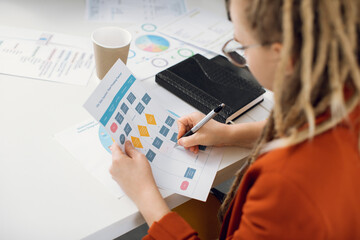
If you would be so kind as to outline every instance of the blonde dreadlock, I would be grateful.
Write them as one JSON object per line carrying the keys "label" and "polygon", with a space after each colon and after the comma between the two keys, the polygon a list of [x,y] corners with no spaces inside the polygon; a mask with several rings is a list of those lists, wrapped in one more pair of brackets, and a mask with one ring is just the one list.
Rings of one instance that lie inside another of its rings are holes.
{"label": "blonde dreadlock", "polygon": [[[332,128],[344,120],[353,109],[359,105],[360,95],[360,49],[357,45],[360,40],[360,1],[356,0],[248,0],[243,1],[246,6],[245,14],[250,28],[261,43],[268,43],[281,42],[283,46],[281,57],[276,74],[273,88],[274,92],[274,108],[260,137],[244,165],[236,174],[236,178],[219,211],[219,219],[222,220],[241,182],[243,176],[250,165],[255,161],[259,154],[276,148],[294,145],[310,139]],[[331,118],[315,126],[315,118],[328,111],[331,113]],[[286,76],[285,67],[290,61],[294,64],[294,70],[291,76]],[[351,97],[345,100],[343,93],[345,86],[353,91]]]}

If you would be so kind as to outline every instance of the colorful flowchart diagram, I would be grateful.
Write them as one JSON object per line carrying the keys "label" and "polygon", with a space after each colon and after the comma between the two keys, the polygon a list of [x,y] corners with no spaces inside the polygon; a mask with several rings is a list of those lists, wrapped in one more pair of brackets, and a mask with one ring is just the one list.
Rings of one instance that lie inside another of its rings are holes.
{"label": "colorful flowchart diagram", "polygon": [[156,100],[156,97],[151,95],[132,74],[123,63],[119,60],[114,65],[84,105],[84,106],[103,127],[107,132],[99,131],[99,137],[102,141],[102,145],[106,148],[114,141],[124,150],[124,144],[126,140],[131,141],[134,147],[146,156],[152,169],[156,183],[160,187],[187,196],[202,200],[206,200],[208,194],[222,156],[221,150],[217,148],[201,148],[198,154],[194,154],[182,147],[174,147],[177,141],[178,131],[176,121],[177,117],[169,111],[162,107],[161,103]]}

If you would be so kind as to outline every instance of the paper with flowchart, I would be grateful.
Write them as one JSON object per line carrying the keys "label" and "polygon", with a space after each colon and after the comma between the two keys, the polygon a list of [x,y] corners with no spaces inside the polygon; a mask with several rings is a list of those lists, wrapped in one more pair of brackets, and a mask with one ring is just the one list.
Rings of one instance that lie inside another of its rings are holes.
{"label": "paper with flowchart", "polygon": [[222,47],[225,42],[233,37],[233,27],[232,23],[228,20],[207,11],[199,9],[195,9],[190,11],[183,15],[178,17],[164,25],[158,30],[164,34],[174,38],[194,45],[200,48],[215,52],[215,53],[222,54]]}
{"label": "paper with flowchart", "polygon": [[0,27],[0,73],[5,74],[50,81],[85,86],[92,75],[95,66],[93,57],[91,41],[85,38],[71,36],[63,34],[8,27]]}
{"label": "paper with flowchart", "polygon": [[136,149],[144,154],[149,161],[156,182],[159,187],[186,196],[205,201],[207,197],[218,168],[222,158],[222,149],[213,147],[201,148],[198,154],[194,154],[181,147],[174,147],[177,140],[178,131],[176,121],[176,116],[163,108],[157,100],[155,96],[151,96],[148,92],[119,59],[110,70],[93,93],[86,102],[84,106],[90,113],[105,129],[119,146],[124,150],[124,144],[126,140],[130,140]]}
{"label": "paper with flowchart", "polygon": [[[120,198],[125,195],[119,186],[112,178],[109,173],[109,169],[111,165],[111,154],[110,147],[114,141],[112,137],[107,132],[104,127],[92,118],[91,118],[71,126],[55,135],[55,138],[77,161],[111,193],[116,197]],[[166,90],[156,84],[151,86],[146,85],[146,89],[150,91],[151,95],[156,95],[159,100],[164,104],[167,109],[176,105],[176,113],[183,115],[188,114],[196,110],[193,107],[185,103],[181,104],[176,104],[180,99]],[[169,111],[176,119],[178,115]]]}
{"label": "paper with flowchart", "polygon": [[178,16],[186,12],[187,10],[186,4],[184,0],[144,0],[140,1],[126,0],[86,0],[86,19],[93,21],[116,22],[123,21],[129,22],[133,21],[137,22],[150,21],[157,19],[165,19],[171,17]]}

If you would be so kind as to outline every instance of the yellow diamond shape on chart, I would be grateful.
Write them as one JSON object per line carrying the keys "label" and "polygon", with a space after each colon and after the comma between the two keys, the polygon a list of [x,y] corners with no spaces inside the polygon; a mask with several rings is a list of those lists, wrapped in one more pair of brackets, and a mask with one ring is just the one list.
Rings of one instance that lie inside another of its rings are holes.
{"label": "yellow diamond shape on chart", "polygon": [[154,115],[150,114],[145,114],[146,118],[148,124],[155,125],[156,125],[156,123]]}
{"label": "yellow diamond shape on chart", "polygon": [[150,136],[148,132],[147,127],[145,126],[138,125],[138,129],[140,134],[140,136],[147,137],[149,137]]}
{"label": "yellow diamond shape on chart", "polygon": [[143,147],[141,143],[139,138],[131,136],[131,139],[134,147],[139,148],[143,148]]}

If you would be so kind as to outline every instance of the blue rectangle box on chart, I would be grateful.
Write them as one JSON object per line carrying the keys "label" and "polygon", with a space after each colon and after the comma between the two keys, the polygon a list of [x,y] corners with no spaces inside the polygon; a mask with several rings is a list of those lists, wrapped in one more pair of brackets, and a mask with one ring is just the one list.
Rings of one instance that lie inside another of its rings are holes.
{"label": "blue rectangle box on chart", "polygon": [[136,110],[139,114],[143,114],[142,113],[145,108],[141,103],[138,103],[138,104],[135,109],[136,109]]}
{"label": "blue rectangle box on chart", "polygon": [[191,179],[193,179],[194,175],[195,175],[196,169],[192,168],[189,167],[189,169],[188,167],[185,173],[184,177]]}
{"label": "blue rectangle box on chart", "polygon": [[162,126],[160,130],[160,134],[161,134],[165,137],[166,137],[169,131],[169,129],[167,127],[163,126]]}
{"label": "blue rectangle box on chart", "polygon": [[171,141],[175,142],[176,144],[177,140],[178,133],[173,133],[172,138],[171,136]]}
{"label": "blue rectangle box on chart", "polygon": [[118,112],[115,118],[115,119],[119,124],[120,125],[121,125],[124,119],[124,117]]}
{"label": "blue rectangle box on chart", "polygon": [[152,144],[154,146],[158,149],[160,149],[161,146],[163,142],[163,140],[159,139],[161,138],[156,137]]}
{"label": "blue rectangle box on chart", "polygon": [[150,102],[151,98],[147,93],[143,96],[142,100],[146,105]]}
{"label": "blue rectangle box on chart", "polygon": [[175,121],[172,117],[168,116],[166,120],[165,119],[165,123],[171,127]]}
{"label": "blue rectangle box on chart", "polygon": [[126,134],[128,136],[132,129],[130,125],[127,123],[124,129],[124,131]]}
{"label": "blue rectangle box on chart", "polygon": [[120,108],[124,113],[124,114],[128,114],[127,113],[129,109],[129,107],[124,103],[123,103]]}
{"label": "blue rectangle box on chart", "polygon": [[130,92],[127,98],[127,99],[131,105],[132,103],[133,105],[133,103],[136,99],[135,95],[131,92]]}
{"label": "blue rectangle box on chart", "polygon": [[153,161],[156,155],[151,149],[149,149],[146,155],[146,157],[151,163]]}

